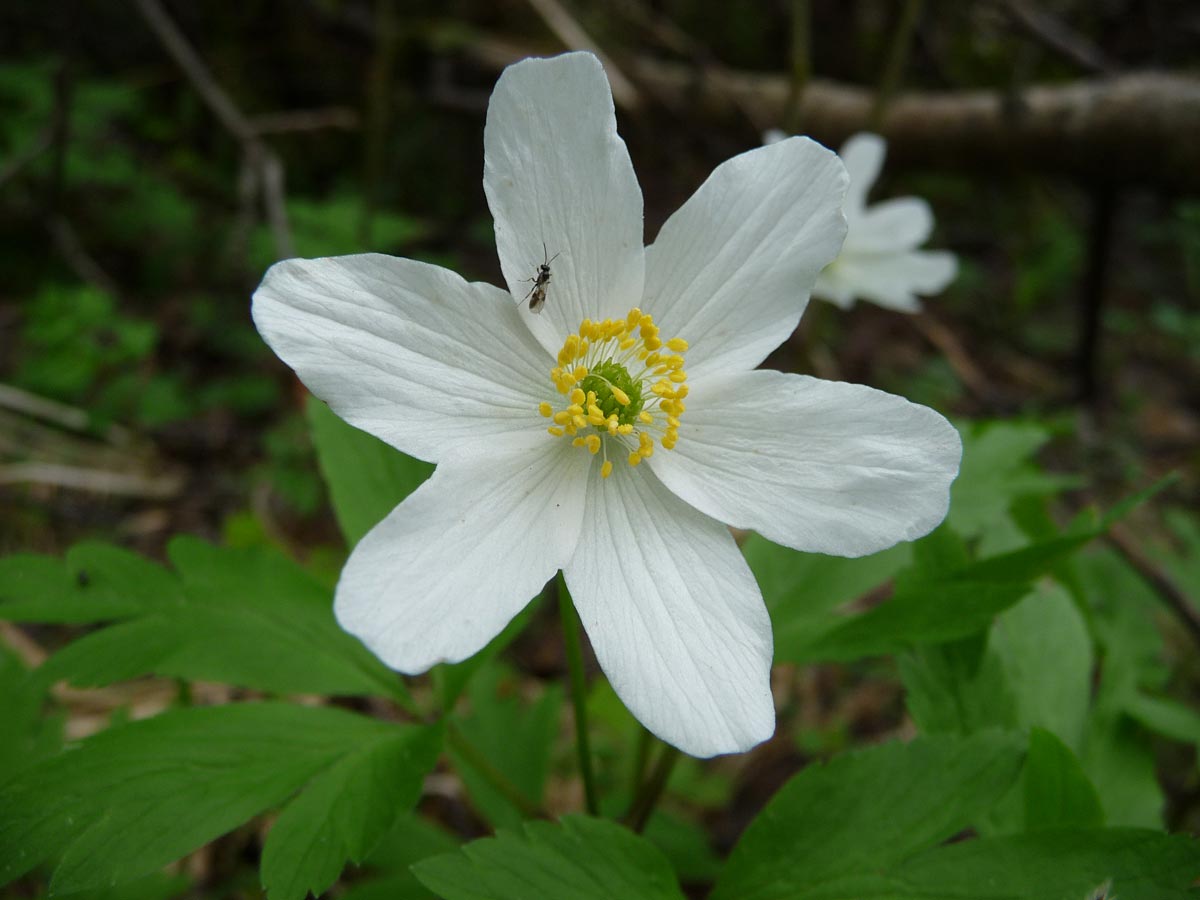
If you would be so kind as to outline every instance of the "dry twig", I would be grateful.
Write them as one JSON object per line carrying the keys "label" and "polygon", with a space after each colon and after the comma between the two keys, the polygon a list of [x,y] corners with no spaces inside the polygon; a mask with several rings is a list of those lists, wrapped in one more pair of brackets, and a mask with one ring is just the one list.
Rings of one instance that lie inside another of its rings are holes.
{"label": "dry twig", "polygon": [[256,172],[255,184],[262,193],[266,215],[275,245],[277,257],[281,259],[293,256],[294,250],[287,218],[284,188],[284,170],[279,158],[259,139],[259,133],[212,76],[208,68],[157,0],[134,0],[143,17],[171,56],[183,71],[197,92],[229,133],[240,142],[247,165]]}

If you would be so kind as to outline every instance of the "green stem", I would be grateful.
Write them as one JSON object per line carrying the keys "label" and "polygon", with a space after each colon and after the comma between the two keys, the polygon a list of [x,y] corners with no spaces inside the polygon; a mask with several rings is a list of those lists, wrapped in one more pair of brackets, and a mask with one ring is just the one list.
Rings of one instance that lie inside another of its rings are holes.
{"label": "green stem", "polygon": [[670,746],[664,746],[649,778],[643,783],[633,801],[624,819],[625,823],[633,830],[640,833],[644,828],[663,793],[673,769],[681,754],[679,750]]}
{"label": "green stem", "polygon": [[570,679],[576,731],[576,740],[580,771],[584,787],[587,813],[594,816],[600,814],[593,773],[588,735],[586,705],[586,688],[579,620],[564,581],[560,579],[558,585],[559,607]]}
{"label": "green stem", "polygon": [[799,134],[802,126],[800,111],[804,91],[811,77],[811,15],[810,0],[792,0],[791,9],[791,20],[792,26],[790,60],[791,64],[789,91],[785,107],[783,121],[783,129],[787,135]]}
{"label": "green stem", "polygon": [[910,47],[923,6],[923,0],[906,0],[896,31],[893,37],[887,61],[880,79],[869,121],[872,131],[880,132],[885,112],[901,83],[907,64]]}
{"label": "green stem", "polygon": [[473,768],[499,793],[512,803],[525,818],[547,818],[546,812],[533,802],[502,773],[491,762],[480,750],[463,735],[453,723],[448,723],[446,734],[449,747],[460,756]]}
{"label": "green stem", "polygon": [[653,737],[645,728],[639,728],[639,734],[630,784],[630,794],[635,794],[643,782]]}

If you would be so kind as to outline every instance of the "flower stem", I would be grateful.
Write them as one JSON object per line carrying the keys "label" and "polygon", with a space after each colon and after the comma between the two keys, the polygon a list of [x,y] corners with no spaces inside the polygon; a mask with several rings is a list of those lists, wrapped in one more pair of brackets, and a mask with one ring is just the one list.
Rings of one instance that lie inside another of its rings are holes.
{"label": "flower stem", "polygon": [[599,807],[593,773],[588,735],[586,705],[586,687],[580,631],[580,623],[564,580],[560,578],[558,584],[558,593],[560,616],[563,630],[566,656],[570,679],[576,731],[576,740],[580,771],[584,786],[586,809],[589,815],[599,815]]}
{"label": "flower stem", "polygon": [[680,754],[679,750],[670,746],[664,746],[649,777],[641,786],[624,818],[624,823],[634,831],[639,833],[644,829],[664,790]]}
{"label": "flower stem", "polygon": [[463,735],[454,724],[449,723],[446,732],[447,742],[451,749],[461,757],[473,768],[499,793],[515,806],[525,818],[547,818],[547,814],[537,804],[530,800],[501,772],[491,762],[482,752]]}

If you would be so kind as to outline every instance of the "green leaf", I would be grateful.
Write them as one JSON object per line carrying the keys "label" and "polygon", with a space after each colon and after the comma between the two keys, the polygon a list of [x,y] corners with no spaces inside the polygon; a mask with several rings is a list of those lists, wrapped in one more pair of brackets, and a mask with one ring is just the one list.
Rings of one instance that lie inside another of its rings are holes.
{"label": "green leaf", "polygon": [[[1168,836],[1156,831],[1129,829],[1082,829],[1078,830],[1041,830],[1032,833],[956,843],[924,853],[896,869],[891,889],[872,894],[854,895],[852,900],[955,900],[976,897],[999,900],[1089,900],[1103,884],[1110,884],[1106,897],[1122,900],[1187,900],[1196,896],[1191,886],[1200,868],[1200,842],[1181,836]],[[822,894],[823,900],[852,896],[834,893]]]}
{"label": "green leaf", "polygon": [[55,893],[118,884],[146,875],[285,800],[314,777],[348,755],[396,736],[397,726],[332,708],[265,703],[178,710],[104,731],[26,771],[21,778],[0,788],[0,885],[44,862],[59,857],[51,886]]}
{"label": "green leaf", "polygon": [[366,865],[373,870],[381,870],[379,876],[354,883],[342,896],[340,900],[438,900],[433,894],[420,884],[410,867],[415,863],[432,856],[455,852],[459,846],[459,841],[427,819],[412,812],[400,816],[366,861]]}
{"label": "green leaf", "polygon": [[682,900],[682,894],[666,859],[648,841],[610,821],[569,815],[558,823],[527,822],[522,833],[501,831],[496,836],[466,844],[459,853],[436,857],[416,864],[413,869],[420,881],[444,900],[527,900],[531,898],[552,898],[562,900]]}
{"label": "green leaf", "polygon": [[180,603],[179,586],[165,569],[129,551],[101,543],[85,542],[72,547],[62,560],[40,555],[22,554],[0,559],[0,620],[54,623],[86,623],[119,619]]}
{"label": "green leaf", "polygon": [[1068,595],[1058,586],[1043,584],[1013,607],[999,615],[984,640],[972,637],[956,643],[925,647],[901,659],[901,675],[907,690],[907,704],[919,728],[926,733],[970,733],[981,728],[994,727],[1024,731],[1034,725],[1051,731],[1072,748],[1080,747],[1091,694],[1093,658],[1091,642],[1085,623]]}
{"label": "green leaf", "polygon": [[1031,731],[1029,750],[1023,777],[1025,827],[1029,830],[1048,827],[1082,827],[1103,825],[1103,813],[1096,790],[1088,779],[1074,753],[1053,733],[1041,728],[1035,728]]}
{"label": "green leaf", "polygon": [[220,681],[277,693],[318,693],[332,695],[377,695],[410,704],[401,680],[335,623],[330,591],[292,561],[268,547],[221,549],[194,538],[180,537],[171,542],[168,552],[179,574],[175,589],[183,601],[93,632],[70,645],[46,662],[41,675],[51,681],[65,678],[80,686],[102,685],[150,674],[196,680]]}
{"label": "green leaf", "polygon": [[[459,722],[460,733],[526,798],[536,805],[541,803],[550,764],[550,753],[559,724],[563,693],[560,685],[550,683],[533,703],[523,702],[519,696],[504,689],[505,671],[498,665],[489,665],[476,676],[469,687],[472,714]],[[492,825],[499,826],[518,826],[524,817],[520,810],[492,786],[467,758],[452,751],[451,756],[475,806]]]}
{"label": "green leaf", "polygon": [[57,751],[61,743],[61,718],[43,718],[42,710],[45,693],[45,684],[32,676],[13,652],[0,643],[0,724],[0,784],[3,784],[37,761]]}
{"label": "green leaf", "polygon": [[1148,696],[1139,692],[1134,692],[1126,697],[1122,705],[1126,713],[1149,730],[1177,741],[1200,746],[1200,714],[1191,708],[1171,699]]}
{"label": "green leaf", "polygon": [[1024,751],[1017,737],[991,732],[964,738],[944,736],[919,738],[908,744],[893,743],[840,757],[826,764],[809,766],[785,784],[748,828],[732,852],[711,899],[766,900],[798,897],[824,882],[886,867],[958,833],[983,814],[1015,784]]}
{"label": "green leaf", "polygon": [[1051,433],[1041,425],[1015,422],[976,422],[968,425],[960,424],[959,431],[963,438],[963,456],[960,472],[952,487],[948,522],[955,531],[967,538],[980,537],[1007,517],[1013,502],[1020,497],[1050,495],[1077,484],[1079,479],[1044,473],[1032,460],[1037,451],[1051,438]]}
{"label": "green leaf", "polygon": [[336,518],[348,545],[352,547],[433,472],[433,465],[406,455],[378,439],[348,424],[335,415],[326,404],[310,396],[307,403],[306,412],[321,471],[329,490]]}
{"label": "green leaf", "polygon": [[261,868],[262,882],[271,900],[303,900],[309,892],[318,896],[336,880],[347,861],[360,862],[372,851],[400,816],[417,802],[425,774],[432,769],[441,749],[442,729],[408,727],[385,739],[369,744],[343,757],[326,771],[311,780],[304,792],[287,806],[271,830],[264,847]]}
{"label": "green leaf", "polygon": [[849,559],[795,551],[775,544],[752,533],[742,545],[743,552],[761,589],[772,618],[776,661],[792,661],[800,658],[814,628],[823,627],[834,610],[863,596],[884,584],[911,560],[910,545],[904,544],[868,557]]}

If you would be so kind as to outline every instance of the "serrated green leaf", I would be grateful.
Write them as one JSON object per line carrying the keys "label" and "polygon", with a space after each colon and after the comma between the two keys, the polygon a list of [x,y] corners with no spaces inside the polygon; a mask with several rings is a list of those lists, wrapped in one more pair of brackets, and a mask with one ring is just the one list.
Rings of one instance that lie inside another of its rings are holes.
{"label": "serrated green leaf", "polygon": [[752,533],[743,544],[742,550],[757,580],[771,615],[776,661],[792,661],[808,643],[813,629],[822,627],[833,611],[883,585],[911,560],[910,545],[904,544],[868,557],[848,559],[796,551],[777,545]]}
{"label": "serrated green leaf", "polygon": [[60,651],[43,666],[42,677],[48,680],[67,679],[79,686],[102,685],[150,674],[196,680],[220,681],[277,693],[318,693],[332,695],[377,695],[411,705],[401,680],[335,623],[330,591],[297,565],[269,547],[221,549],[194,538],[182,537],[172,541],[168,553],[179,574],[174,589],[183,596],[180,602],[93,632]]}
{"label": "serrated green leaf", "polygon": [[810,766],[786,783],[748,828],[732,852],[711,899],[770,900],[807,896],[807,891],[834,879],[880,870],[956,834],[983,814],[1013,786],[1022,762],[1023,748],[1017,737],[990,731],[964,738],[944,736],[919,738],[908,744],[893,743],[839,757],[826,764]]}
{"label": "serrated green leaf", "polygon": [[329,489],[336,519],[349,547],[353,546],[433,472],[433,465],[406,455],[378,439],[348,424],[335,415],[326,404],[310,396],[306,408],[312,440],[316,449],[321,472]]}
{"label": "serrated green leaf", "polygon": [[26,771],[20,779],[0,788],[0,883],[5,883],[47,860],[60,859],[51,884],[55,893],[87,889],[131,881],[154,870],[282,802],[312,778],[348,754],[395,736],[396,726],[332,708],[258,703],[219,707],[183,709],[109,729]]}
{"label": "serrated green leaf", "polygon": [[61,744],[61,722],[57,717],[46,719],[41,715],[46,685],[29,673],[16,655],[0,643],[0,723],[4,723],[0,730],[0,785],[12,779],[23,770],[39,760],[56,752]]}
{"label": "serrated green leaf", "polygon": [[1099,798],[1075,754],[1052,732],[1036,727],[1031,730],[1029,750],[1023,775],[1024,817],[1026,829],[1099,826],[1105,824]]}
{"label": "serrated green leaf", "polygon": [[113,620],[171,606],[180,602],[179,586],[170,574],[160,566],[127,550],[96,542],[84,542],[71,548],[63,560],[32,554],[21,554],[0,559],[0,620],[73,624]]}
{"label": "serrated green leaf", "polygon": [[442,736],[440,727],[398,727],[395,734],[346,755],[326,771],[312,779],[303,792],[285,808],[266,839],[261,866],[261,880],[270,900],[302,900],[310,893],[319,896],[337,879],[347,861],[360,862],[371,852],[400,816],[417,802],[425,774],[432,768],[441,750]]}
{"label": "serrated green leaf", "polygon": [[527,900],[532,897],[566,900],[684,900],[667,860],[648,841],[610,821],[567,815],[559,823],[527,822],[522,833],[502,831],[494,837],[468,843],[460,852],[419,862],[412,868],[420,881],[444,900]]}
{"label": "serrated green leaf", "polygon": [[1007,517],[1013,502],[1022,497],[1053,494],[1078,483],[1078,479],[1045,473],[1032,460],[1034,455],[1052,436],[1042,425],[1016,422],[976,422],[958,427],[963,439],[963,456],[960,472],[952,487],[948,522],[955,531],[967,538],[978,537]]}
{"label": "serrated green leaf", "polygon": [[1200,844],[1190,838],[1137,829],[1086,829],[1078,830],[1043,830],[1032,833],[960,842],[921,854],[895,870],[893,890],[861,896],[858,900],[954,900],[971,897],[985,897],[990,900],[1088,900],[1103,884],[1110,884],[1107,896],[1118,900],[1187,900],[1196,896],[1191,887],[1200,869]]}

